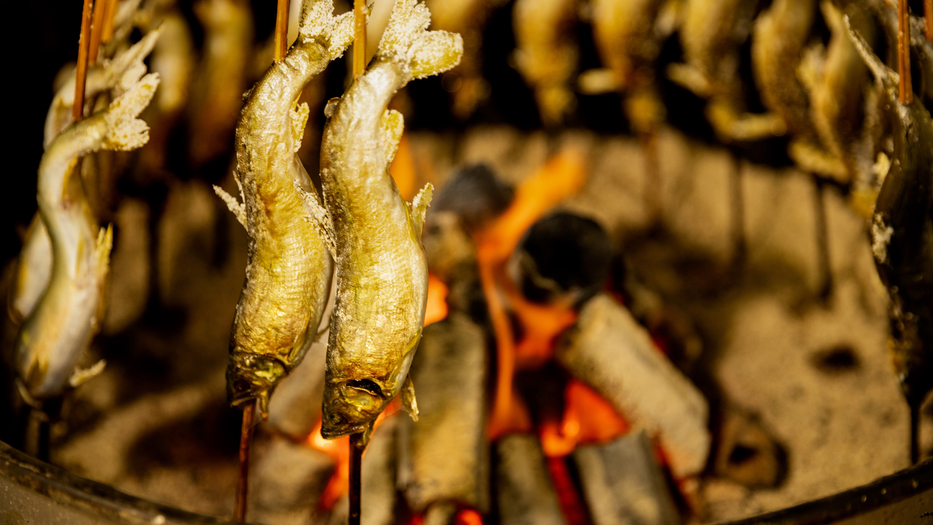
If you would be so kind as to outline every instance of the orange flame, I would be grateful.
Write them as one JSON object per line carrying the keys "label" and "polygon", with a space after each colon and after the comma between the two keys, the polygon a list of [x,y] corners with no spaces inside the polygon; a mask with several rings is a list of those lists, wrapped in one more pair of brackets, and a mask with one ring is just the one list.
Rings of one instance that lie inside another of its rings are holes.
{"label": "orange flame", "polygon": [[495,439],[509,432],[531,432],[532,426],[527,408],[513,392],[512,385],[518,351],[510,323],[503,304],[502,289],[513,304],[523,304],[520,319],[526,327],[534,327],[528,333],[535,333],[519,345],[526,361],[537,361],[548,355],[549,349],[542,350],[542,346],[548,346],[558,332],[549,331],[539,335],[535,330],[543,325],[562,326],[561,330],[573,322],[566,313],[539,316],[525,301],[521,301],[518,292],[508,285],[504,273],[505,262],[514,250],[525,231],[539,218],[554,206],[580,189],[586,180],[587,165],[582,151],[575,148],[565,148],[518,187],[513,204],[501,216],[475,235],[480,279],[487,302],[497,344],[497,380],[492,412],[487,429],[490,439]]}
{"label": "orange flame", "polygon": [[541,424],[540,439],[544,453],[547,457],[562,457],[572,452],[577,445],[591,443],[605,443],[627,433],[631,427],[628,421],[616,411],[614,407],[592,388],[579,380],[570,379],[565,391],[565,409],[561,422],[546,421]]}
{"label": "orange flame", "polygon": [[471,509],[462,509],[457,514],[455,520],[456,525],[483,525],[482,516],[478,511]]}
{"label": "orange flame", "polygon": [[417,172],[413,155],[407,133],[403,133],[394,159],[389,169],[389,171],[395,182],[400,194],[405,200],[410,202],[415,195],[417,183]]}
{"label": "orange flame", "polygon": [[[321,451],[331,457],[335,464],[335,469],[327,483],[319,501],[319,509],[327,511],[331,510],[349,490],[349,465],[350,461],[349,436],[345,436],[331,440],[324,439],[321,434],[322,418],[318,420],[311,433],[306,439],[306,443],[310,448]],[[377,418],[373,428],[378,428],[386,418],[396,413],[400,408],[399,400],[393,400]]]}
{"label": "orange flame", "polygon": [[447,285],[433,274],[429,274],[428,285],[427,303],[424,324],[426,326],[445,319],[448,313],[448,307],[446,300],[448,293],[448,289]]}

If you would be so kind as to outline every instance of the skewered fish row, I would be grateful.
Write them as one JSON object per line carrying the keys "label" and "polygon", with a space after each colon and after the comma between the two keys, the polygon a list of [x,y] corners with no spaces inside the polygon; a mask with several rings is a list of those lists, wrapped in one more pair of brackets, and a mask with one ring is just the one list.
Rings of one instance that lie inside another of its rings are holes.
{"label": "skewered fish row", "polygon": [[277,383],[298,365],[317,336],[317,331],[329,294],[332,269],[330,254],[318,229],[306,219],[302,198],[317,200],[309,177],[297,155],[308,114],[307,105],[296,105],[302,88],[333,60],[341,56],[352,40],[352,19],[349,14],[334,17],[332,0],[305,0],[301,16],[300,36],[283,60],[273,65],[249,92],[236,131],[237,182],[243,200],[242,204],[215,187],[247,231],[249,242],[246,279],[237,307],[232,334],[227,373],[228,400],[236,406],[257,398],[261,415],[267,414],[269,398]]}
{"label": "skewered fish row", "polygon": [[[38,195],[39,212],[51,239],[53,263],[48,287],[20,330],[16,344],[16,367],[24,395],[39,400],[60,395],[68,385],[75,386],[87,378],[89,372],[74,371],[75,365],[99,327],[104,307],[103,295],[108,272],[112,233],[111,227],[100,229],[87,200],[77,169],[79,156],[102,149],[127,151],[141,147],[148,140],[148,128],[144,122],[136,118],[153,97],[158,83],[158,74],[148,74],[110,104],[108,108],[64,130],[49,145],[40,163]],[[101,370],[96,365],[90,373]]]}
{"label": "skewered fish row", "polygon": [[322,434],[326,439],[370,430],[377,416],[400,391],[404,405],[414,417],[417,413],[413,388],[407,374],[421,335],[427,298],[428,274],[421,238],[426,210],[431,198],[432,186],[426,186],[410,205],[402,199],[387,169],[395,154],[403,129],[402,114],[386,109],[394,94],[412,80],[438,74],[457,65],[464,47],[459,35],[442,31],[426,31],[431,16],[426,6],[413,0],[397,0],[373,60],[365,72],[357,77],[338,102],[330,102],[321,148],[321,175],[326,211],[310,196],[304,199],[335,251],[337,293],[335,307],[331,320],[325,374]]}

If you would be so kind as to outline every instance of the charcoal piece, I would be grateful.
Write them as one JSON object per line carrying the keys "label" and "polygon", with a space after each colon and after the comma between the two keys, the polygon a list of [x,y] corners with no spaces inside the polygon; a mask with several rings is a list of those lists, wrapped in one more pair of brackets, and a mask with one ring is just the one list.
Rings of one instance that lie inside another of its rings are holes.
{"label": "charcoal piece", "polygon": [[[396,434],[398,419],[409,417],[403,413],[398,413],[387,418],[375,429],[362,459],[361,486],[361,525],[395,525],[397,521],[395,513],[396,501]],[[344,495],[326,520],[312,520],[311,523],[326,523],[330,525],[343,525],[348,523],[349,504],[348,497]]]}
{"label": "charcoal piece", "polygon": [[608,276],[613,250],[610,238],[600,225],[593,220],[565,212],[557,212],[538,220],[524,234],[509,263],[509,271],[513,280],[519,287],[525,297],[534,302],[543,303],[563,302],[569,304],[579,304],[587,300],[601,290]]}
{"label": "charcoal piece", "polygon": [[506,210],[513,200],[514,192],[512,188],[500,180],[488,165],[480,163],[458,167],[442,187],[435,194],[429,213],[448,211],[455,213],[460,219],[465,230],[472,233],[483,226],[488,221],[498,216]]}
{"label": "charcoal piece", "polygon": [[410,371],[419,404],[420,415],[417,424],[406,417],[399,422],[399,488],[403,491],[411,509],[420,515],[433,502],[454,501],[482,511],[488,508],[488,490],[489,452],[486,437],[486,387],[487,354],[484,332],[464,314],[453,311],[446,319],[426,327]]}
{"label": "charcoal piece", "polygon": [[335,467],[333,460],[325,453],[311,448],[303,443],[295,443],[283,438],[273,438],[261,454],[257,454],[250,472],[250,510],[252,519],[279,522],[279,514],[299,513],[305,520],[309,511],[319,499]]}
{"label": "charcoal piece", "polygon": [[309,436],[315,424],[320,420],[323,394],[324,371],[326,352],[326,337],[323,341],[313,343],[299,366],[288,376],[280,382],[270,400],[268,424],[277,431],[293,439],[303,439]]}
{"label": "charcoal piece", "polygon": [[574,376],[592,387],[610,402],[621,414],[659,440],[668,458],[672,473],[678,478],[697,474],[704,468],[709,452],[711,438],[708,429],[708,404],[700,392],[654,345],[646,329],[637,323],[628,311],[606,294],[598,294],[582,308],[578,322],[562,340],[555,352],[556,360]]}
{"label": "charcoal piece", "polygon": [[590,445],[577,447],[572,456],[579,473],[583,493],[594,525],[676,525],[681,521],[665,477],[655,458],[650,441],[643,432],[637,431],[604,445]]}
{"label": "charcoal piece", "polygon": [[500,439],[495,445],[497,461],[496,466],[497,501],[500,523],[504,525],[565,525],[566,521],[563,517],[555,488],[548,472],[541,446],[536,436],[513,434]]}
{"label": "charcoal piece", "polygon": [[423,525],[456,525],[457,507],[453,503],[445,502],[431,504],[424,513],[424,518]]}

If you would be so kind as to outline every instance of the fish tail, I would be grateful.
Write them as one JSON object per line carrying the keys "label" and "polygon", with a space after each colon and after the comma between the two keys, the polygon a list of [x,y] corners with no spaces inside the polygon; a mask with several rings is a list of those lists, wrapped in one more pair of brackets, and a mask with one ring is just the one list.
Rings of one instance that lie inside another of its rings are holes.
{"label": "fish tail", "polygon": [[107,133],[103,145],[104,149],[127,151],[140,147],[148,141],[149,126],[137,117],[147,106],[151,100],[159,83],[159,74],[151,73],[144,76],[126,92],[110,104],[105,115]]}
{"label": "fish tail", "polygon": [[433,195],[433,184],[427,183],[423,189],[416,195],[412,202],[412,217],[417,238],[421,238],[427,210],[431,202]]}
{"label": "fish tail", "polygon": [[146,72],[145,58],[151,53],[161,33],[161,26],[147,33],[140,41],[118,55],[106,66],[113,83],[123,90],[131,89]]}
{"label": "fish tail", "polygon": [[391,59],[401,63],[409,72],[413,79],[428,77],[448,70],[459,64],[463,51],[463,42],[459,34],[445,31],[427,31],[430,21],[430,13],[426,5],[415,0],[397,0],[376,53],[380,57]]}
{"label": "fish tail", "polygon": [[333,14],[334,8],[332,0],[304,0],[299,18],[299,33],[303,39],[312,39],[324,44],[327,49],[330,59],[334,60],[340,57],[353,40],[354,34],[354,24],[352,11],[339,16]]}

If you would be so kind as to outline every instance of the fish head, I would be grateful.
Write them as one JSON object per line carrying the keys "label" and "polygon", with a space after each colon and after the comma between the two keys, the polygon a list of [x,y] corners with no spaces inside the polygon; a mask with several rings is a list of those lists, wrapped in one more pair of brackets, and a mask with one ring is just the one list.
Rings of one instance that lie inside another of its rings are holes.
{"label": "fish head", "polygon": [[260,413],[265,420],[268,411],[268,401],[273,389],[287,373],[286,366],[279,360],[273,357],[235,352],[229,357],[226,376],[228,400],[232,406],[237,406],[256,399],[259,401]]}
{"label": "fish head", "polygon": [[[378,416],[399,393],[408,375],[415,352],[421,337],[420,328],[404,347],[401,353],[402,358],[395,364],[388,374],[381,376],[361,374],[358,371],[370,368],[364,364],[355,368],[354,377],[347,377],[326,378],[322,411],[323,415],[321,435],[326,439],[333,439],[341,436],[363,432],[372,426]],[[379,368],[377,363],[373,363],[372,370]]]}

